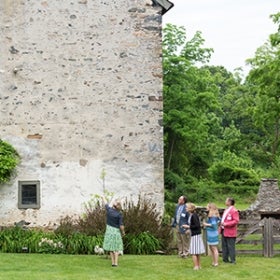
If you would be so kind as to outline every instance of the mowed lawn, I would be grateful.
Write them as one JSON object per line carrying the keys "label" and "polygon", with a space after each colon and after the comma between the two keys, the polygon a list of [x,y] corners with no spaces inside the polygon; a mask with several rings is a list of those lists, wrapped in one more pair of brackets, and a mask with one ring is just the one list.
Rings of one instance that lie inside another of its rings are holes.
{"label": "mowed lawn", "polygon": [[265,258],[261,256],[238,256],[236,265],[221,263],[219,267],[211,267],[210,257],[202,256],[202,269],[198,271],[193,271],[192,258],[183,259],[179,258],[175,255],[161,256],[163,255],[151,255],[145,256],[125,255],[120,257],[119,263],[119,267],[111,267],[110,259],[106,256],[88,255],[61,255],[39,254],[0,254],[0,279],[11,280],[52,280],[56,279],[75,280],[104,279],[108,280],[115,279],[145,279],[149,280],[158,279],[198,279],[203,280],[218,279],[251,279],[264,279],[275,280],[280,278],[280,256],[276,256],[272,258]]}

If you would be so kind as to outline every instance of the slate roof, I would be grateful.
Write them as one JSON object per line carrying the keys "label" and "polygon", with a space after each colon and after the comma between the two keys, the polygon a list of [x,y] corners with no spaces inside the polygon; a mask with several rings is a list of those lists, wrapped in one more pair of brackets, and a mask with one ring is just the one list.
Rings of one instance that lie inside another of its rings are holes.
{"label": "slate roof", "polygon": [[168,0],[153,0],[153,4],[154,3],[162,7],[162,15],[163,15],[168,11],[174,6],[174,4]]}

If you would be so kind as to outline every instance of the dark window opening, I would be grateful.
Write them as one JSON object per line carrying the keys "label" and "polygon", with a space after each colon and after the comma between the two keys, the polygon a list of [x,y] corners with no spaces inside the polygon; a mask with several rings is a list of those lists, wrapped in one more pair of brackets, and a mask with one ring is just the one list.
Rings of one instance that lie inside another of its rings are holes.
{"label": "dark window opening", "polygon": [[21,209],[25,209],[32,208],[36,209],[40,208],[40,182],[38,181],[19,181],[19,200],[18,207]]}

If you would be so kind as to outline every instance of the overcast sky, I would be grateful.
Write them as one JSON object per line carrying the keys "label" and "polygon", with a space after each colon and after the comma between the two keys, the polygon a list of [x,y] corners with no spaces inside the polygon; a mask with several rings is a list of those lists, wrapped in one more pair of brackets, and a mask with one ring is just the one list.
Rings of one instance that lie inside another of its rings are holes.
{"label": "overcast sky", "polygon": [[188,41],[196,31],[202,31],[202,36],[205,40],[205,46],[213,48],[214,52],[212,55],[211,64],[216,65],[222,65],[231,71],[238,67],[243,67],[246,73],[245,60],[254,56],[256,49],[262,45],[268,38],[270,34],[277,32],[277,25],[273,23],[269,16],[280,11],[280,0],[170,0],[175,6],[163,16],[163,24],[169,23],[185,27]]}

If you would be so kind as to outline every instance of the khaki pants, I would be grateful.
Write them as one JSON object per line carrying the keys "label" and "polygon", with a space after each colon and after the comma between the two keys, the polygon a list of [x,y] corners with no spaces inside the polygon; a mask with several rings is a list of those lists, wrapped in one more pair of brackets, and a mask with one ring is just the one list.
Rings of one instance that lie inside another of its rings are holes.
{"label": "khaki pants", "polygon": [[178,226],[176,226],[176,237],[177,241],[178,255],[183,256],[184,256],[188,255],[190,239],[190,234],[188,230],[185,234],[180,233],[180,231]]}

